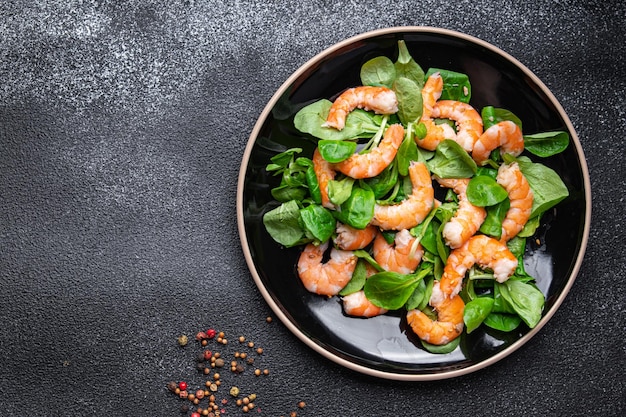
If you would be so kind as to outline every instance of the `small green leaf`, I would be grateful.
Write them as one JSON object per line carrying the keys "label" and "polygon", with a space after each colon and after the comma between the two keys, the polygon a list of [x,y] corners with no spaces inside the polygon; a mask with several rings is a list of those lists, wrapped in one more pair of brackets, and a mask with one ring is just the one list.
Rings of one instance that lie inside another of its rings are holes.
{"label": "small green leaf", "polygon": [[516,315],[503,313],[497,313],[493,312],[485,318],[483,323],[487,326],[496,330],[506,332],[510,332],[516,329],[520,325],[522,321],[520,317]]}
{"label": "small green leaf", "polygon": [[263,217],[263,222],[267,231],[275,241],[287,247],[291,247],[300,244],[305,234],[300,225],[300,208],[295,201],[289,201],[265,213]]}
{"label": "small green leaf", "polygon": [[388,310],[396,310],[402,308],[418,286],[419,282],[422,278],[414,275],[408,275],[390,271],[385,271],[373,275],[367,280],[364,286],[365,295],[373,304]]}
{"label": "small green leaf", "polygon": [[466,328],[468,334],[480,326],[485,319],[491,312],[494,302],[493,298],[485,297],[479,297],[467,303],[464,310],[463,318]]}
{"label": "small green leaf", "polygon": [[349,198],[341,204],[339,210],[334,212],[338,220],[355,228],[360,229],[364,229],[370,222],[374,214],[374,208],[376,203],[374,194],[371,190],[358,187],[353,187]]}
{"label": "small green leaf", "polygon": [[390,89],[396,77],[396,70],[392,61],[388,58],[384,56],[378,56],[368,61],[362,65],[360,72],[360,77],[362,85],[371,86],[384,86]]}
{"label": "small green leaf", "polygon": [[467,187],[466,194],[468,199],[474,206],[481,207],[493,206],[505,200],[508,196],[508,192],[490,176],[477,175],[470,179]]}
{"label": "small green leaf", "polygon": [[403,77],[413,81],[420,91],[424,84],[424,71],[416,62],[410,54],[405,42],[402,40],[398,40],[398,58],[395,64],[396,75],[396,79]]}
{"label": "small green leaf", "polygon": [[330,180],[327,185],[329,199],[333,204],[340,205],[350,198],[352,191],[353,185],[355,180],[349,177],[346,177],[340,180]]}
{"label": "small green leaf", "polygon": [[335,230],[336,222],[333,216],[328,209],[325,208],[320,205],[312,204],[300,210],[300,215],[302,223],[309,234],[320,242],[325,242],[331,237]]}
{"label": "small green leaf", "polygon": [[534,328],[541,319],[543,307],[545,302],[545,298],[542,292],[533,285],[513,279],[510,279],[502,284],[498,283],[496,285],[500,290],[502,296],[519,316],[530,328]]}
{"label": "small green leaf", "polygon": [[393,90],[395,91],[398,102],[398,116],[400,120],[405,126],[411,123],[415,123],[421,118],[423,109],[421,90],[415,82],[405,77],[398,77],[393,84]]}
{"label": "small green leaf", "polygon": [[467,178],[473,176],[477,170],[477,165],[465,150],[459,144],[452,140],[446,139],[437,146],[434,157],[427,162],[430,171],[441,178]]}
{"label": "small green leaf", "polygon": [[529,135],[524,135],[524,146],[526,150],[535,155],[541,157],[547,157],[555,155],[564,151],[569,145],[569,133],[562,131],[558,131],[554,132],[546,132]]}
{"label": "small green leaf", "polygon": [[318,140],[318,148],[323,159],[331,163],[338,163],[350,157],[355,153],[357,146],[356,142],[352,141],[326,140]]}

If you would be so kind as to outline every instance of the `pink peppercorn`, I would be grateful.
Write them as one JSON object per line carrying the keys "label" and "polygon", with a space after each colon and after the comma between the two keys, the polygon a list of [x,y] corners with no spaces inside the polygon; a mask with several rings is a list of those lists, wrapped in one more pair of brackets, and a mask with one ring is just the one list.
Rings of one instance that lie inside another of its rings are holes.
{"label": "pink peppercorn", "polygon": [[187,388],[187,383],[183,381],[180,381],[178,385],[179,389],[182,391],[186,390]]}
{"label": "pink peppercorn", "polygon": [[214,338],[216,336],[216,332],[215,330],[211,328],[212,329],[208,329],[206,332],[207,337],[210,339]]}

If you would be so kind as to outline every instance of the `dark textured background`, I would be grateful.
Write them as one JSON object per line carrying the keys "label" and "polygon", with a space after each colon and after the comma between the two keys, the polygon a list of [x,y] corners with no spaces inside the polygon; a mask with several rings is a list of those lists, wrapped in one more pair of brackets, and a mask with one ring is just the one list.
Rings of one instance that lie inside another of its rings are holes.
{"label": "dark textured background", "polygon": [[[308,405],[298,416],[437,415],[621,415],[626,407],[624,200],[625,63],[626,9],[622,1],[594,1],[448,2],[308,1],[150,1],[119,5],[114,1],[3,1],[0,11],[0,416],[38,415],[177,416],[181,402],[164,388],[167,381],[185,379],[195,386],[205,380],[194,370],[195,342],[181,350],[175,337],[210,327],[225,331],[229,345],[210,345],[226,355],[244,347],[235,340],[241,333],[266,349],[254,366],[270,369],[270,376],[254,377],[250,369],[236,377],[226,370],[218,398],[226,398],[231,384],[258,395],[256,416],[288,415],[302,399]],[[276,89],[303,63],[334,43],[364,31],[400,25],[427,25],[457,30],[490,42],[516,57],[550,87],[571,118],[588,159],[593,195],[593,221],[584,265],[570,293],[552,320],[527,344],[503,360],[479,372],[451,380],[423,383],[401,383],[371,379],[341,368],[306,347],[279,322],[265,323],[270,311],[255,286],[241,252],[236,223],[235,200],[239,163],[254,122]],[[224,406],[227,415],[242,415],[231,401]]]}

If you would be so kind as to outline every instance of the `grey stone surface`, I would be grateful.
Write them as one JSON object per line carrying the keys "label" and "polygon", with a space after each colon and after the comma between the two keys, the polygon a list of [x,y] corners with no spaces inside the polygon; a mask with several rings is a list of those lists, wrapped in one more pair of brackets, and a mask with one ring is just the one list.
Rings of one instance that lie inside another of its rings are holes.
{"label": "grey stone surface", "polygon": [[[626,9],[623,2],[563,1],[474,2],[282,1],[18,1],[0,3],[0,416],[178,415],[180,403],[164,386],[170,380],[203,381],[194,370],[194,345],[180,350],[175,337],[210,327],[225,331],[231,339],[224,352],[238,350],[236,337],[242,333],[266,349],[255,366],[272,370],[267,378],[242,374],[224,382],[258,394],[256,415],[288,415],[302,399],[308,406],[298,416],[437,415],[624,415],[626,386],[624,214],[625,165],[623,161],[626,97],[625,53]],[[273,93],[291,73],[317,53],[343,39],[373,29],[404,25],[441,27],[467,33],[498,46],[525,64],[552,90],[574,123],[588,160],[593,194],[593,218],[589,244],[580,275],[557,314],[532,340],[510,356],[480,372],[442,382],[402,383],[371,379],[339,367],[307,348],[279,322],[264,323],[270,310],[252,281],[239,245],[235,208],[238,166],[253,124]],[[242,414],[231,401],[223,406],[228,416]]]}

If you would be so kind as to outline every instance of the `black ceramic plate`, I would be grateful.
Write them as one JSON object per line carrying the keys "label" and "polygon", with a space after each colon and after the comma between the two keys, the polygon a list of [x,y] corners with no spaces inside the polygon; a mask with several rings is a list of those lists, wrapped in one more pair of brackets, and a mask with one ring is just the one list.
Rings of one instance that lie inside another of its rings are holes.
{"label": "black ceramic plate", "polygon": [[[524,344],[546,324],[562,302],[572,285],[581,264],[589,232],[591,198],[587,167],[577,135],[561,106],[541,81],[519,62],[494,46],[472,37],[448,30],[420,27],[400,27],[365,33],[334,45],[307,62],[284,83],[266,106],[252,132],[243,157],[239,178],[237,204],[238,225],[244,254],[252,275],[261,293],[276,315],[298,338],[325,357],[348,368],[377,377],[401,380],[430,380],[448,378],[478,370],[503,358]],[[369,319],[344,317],[339,299],[319,296],[306,291],[294,270],[301,248],[286,249],[274,242],[265,230],[262,221],[263,214],[275,206],[269,191],[279,181],[264,171],[270,157],[291,147],[303,147],[304,155],[311,156],[315,145],[293,128],[293,116],[303,106],[322,98],[330,99],[346,88],[360,84],[359,71],[362,64],[375,56],[384,55],[394,60],[399,39],[404,39],[411,54],[425,71],[432,66],[468,74],[472,85],[472,105],[478,109],[488,105],[509,109],[523,121],[525,134],[564,129],[571,135],[571,144],[564,153],[540,161],[560,173],[571,195],[559,204],[537,232],[541,245],[532,245],[525,257],[526,270],[537,279],[538,286],[546,296],[544,316],[534,329],[522,328],[510,333],[480,329],[462,337],[459,347],[453,353],[438,355],[427,353],[406,328],[406,321],[399,315],[390,314]]]}

